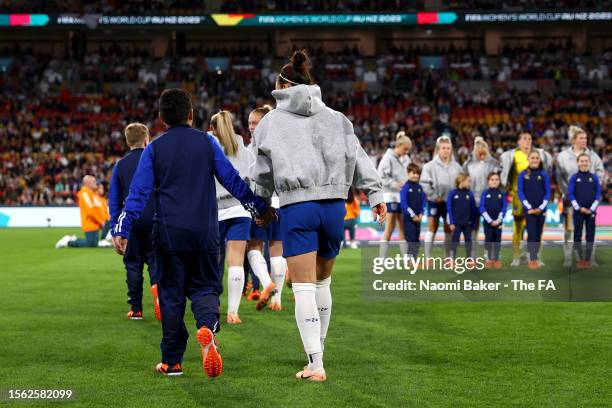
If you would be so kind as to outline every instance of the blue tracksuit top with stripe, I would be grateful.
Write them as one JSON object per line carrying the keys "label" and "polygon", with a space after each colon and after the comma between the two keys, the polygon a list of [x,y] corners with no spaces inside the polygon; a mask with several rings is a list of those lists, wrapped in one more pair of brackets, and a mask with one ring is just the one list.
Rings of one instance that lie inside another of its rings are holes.
{"label": "blue tracksuit top with stripe", "polygon": [[[135,148],[126,154],[122,159],[118,160],[113,169],[109,191],[109,207],[111,219],[111,230],[114,229],[128,194],[130,185],[144,148]],[[154,210],[153,203],[153,197],[151,197],[147,203],[139,219],[134,222],[134,227],[150,230],[152,227]]]}
{"label": "blue tracksuit top with stripe", "polygon": [[409,181],[405,183],[400,192],[400,204],[403,213],[411,218],[425,213],[426,200],[426,196],[420,184],[415,182]]}
{"label": "blue tracksuit top with stripe", "polygon": [[480,213],[484,219],[489,224],[496,220],[497,220],[501,223],[506,212],[507,206],[506,194],[500,188],[489,188],[484,190],[480,198]]}
{"label": "blue tracksuit top with stripe", "polygon": [[546,210],[551,194],[551,187],[550,180],[546,172],[541,169],[527,169],[520,173],[518,180],[518,192],[519,198],[524,208],[527,210],[538,208],[543,212]]}
{"label": "blue tracksuit top with stripe", "polygon": [[449,224],[462,226],[475,225],[476,221],[478,218],[478,211],[473,193],[468,189],[454,189],[449,192],[446,203]]}
{"label": "blue tracksuit top with stripe", "polygon": [[591,210],[594,213],[601,199],[601,186],[600,181],[596,174],[589,172],[583,172],[579,171],[579,172],[571,176],[568,185],[568,197],[574,209],[578,211],[582,208],[586,208]]}
{"label": "blue tracksuit top with stripe", "polygon": [[210,134],[194,129],[186,124],[171,127],[147,146],[142,154],[130,187],[123,211],[118,218],[113,234],[127,238],[134,222],[140,215],[153,191],[155,190],[154,201],[153,243],[158,250],[175,251],[203,251],[218,250],[219,246],[218,215],[215,184],[215,178],[255,216],[263,215],[269,205],[262,199],[256,196],[225,156],[221,147]]}

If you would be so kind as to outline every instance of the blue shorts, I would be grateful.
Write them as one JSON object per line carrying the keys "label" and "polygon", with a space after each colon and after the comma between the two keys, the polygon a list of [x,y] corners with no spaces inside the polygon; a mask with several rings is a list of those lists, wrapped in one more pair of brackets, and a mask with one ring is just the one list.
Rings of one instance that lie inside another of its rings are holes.
{"label": "blue shorts", "polygon": [[400,203],[394,202],[387,202],[386,204],[388,213],[402,213]]}
{"label": "blue shorts", "polygon": [[272,222],[265,228],[258,227],[254,219],[251,224],[250,233],[250,239],[254,240],[265,241],[282,241],[282,233],[280,223]]}
{"label": "blue shorts", "polygon": [[339,253],[344,233],[345,200],[340,199],[302,202],[281,207],[281,226],[283,241],[283,257],[289,257],[317,251],[317,255],[325,259],[335,258]]}
{"label": "blue shorts", "polygon": [[445,219],[446,220],[447,215],[447,211],[446,202],[438,203],[430,201],[427,201],[428,215],[430,217],[432,217],[438,219],[441,217]]}
{"label": "blue shorts", "polygon": [[219,230],[220,240],[222,243],[226,240],[246,241],[250,239],[250,228],[252,219],[249,217],[238,217],[236,218],[232,218],[225,220],[219,222]]}

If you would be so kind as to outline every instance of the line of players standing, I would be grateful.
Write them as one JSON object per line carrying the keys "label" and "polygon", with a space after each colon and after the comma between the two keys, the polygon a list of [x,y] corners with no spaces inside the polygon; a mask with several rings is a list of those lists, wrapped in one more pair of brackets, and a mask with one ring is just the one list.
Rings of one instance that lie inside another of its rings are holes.
{"label": "line of players standing", "polygon": [[[500,251],[503,226],[509,195],[512,199],[513,231],[513,258],[510,266],[520,266],[522,257],[528,256],[528,268],[536,269],[542,266],[541,245],[546,212],[551,198],[551,185],[549,172],[553,171],[553,158],[548,152],[532,146],[532,135],[522,131],[518,136],[517,147],[503,153],[499,161],[492,157],[487,142],[481,137],[475,138],[472,153],[462,167],[454,158],[452,140],[446,135],[437,138],[433,159],[422,167],[412,163],[409,154],[413,144],[404,132],[398,132],[394,147],[387,150],[377,168],[383,183],[385,199],[389,212],[389,217],[379,249],[379,257],[386,257],[393,230],[398,227],[400,251],[414,257],[418,256],[422,219],[427,216],[427,229],[424,235],[424,257],[430,259],[440,218],[444,219],[444,256],[454,258],[457,254],[457,247],[462,234],[466,245],[466,256],[477,256],[479,226],[482,221],[485,237],[486,267],[501,268]],[[578,268],[589,267],[594,261],[595,216],[601,197],[601,181],[604,171],[601,158],[587,146],[587,133],[579,127],[571,126],[568,133],[570,146],[558,155],[555,162],[556,178],[559,186],[564,223],[564,266],[571,266],[572,252],[576,252]],[[527,229],[527,253],[520,251],[525,229]],[[582,233],[586,228],[586,246],[582,246]]]}

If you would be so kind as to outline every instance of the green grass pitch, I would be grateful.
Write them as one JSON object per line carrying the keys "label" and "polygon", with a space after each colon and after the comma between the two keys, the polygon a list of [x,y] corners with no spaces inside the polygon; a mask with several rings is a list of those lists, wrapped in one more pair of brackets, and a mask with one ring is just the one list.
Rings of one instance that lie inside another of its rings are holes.
{"label": "green grass pitch", "polygon": [[[219,338],[224,364],[223,376],[213,380],[206,378],[201,368],[193,319],[188,308],[187,323],[191,335],[184,361],[185,374],[179,378],[162,378],[152,371],[159,358],[160,324],[153,319],[150,292],[144,294],[145,321],[126,321],[125,279],[120,257],[108,249],[53,249],[54,242],[65,233],[79,233],[71,229],[0,229],[0,324],[0,354],[2,361],[0,388],[74,388],[77,400],[65,403],[67,407],[338,407],[479,406],[553,407],[612,406],[612,303],[423,302],[367,301],[362,297],[359,250],[344,251],[338,259],[332,284],[333,310],[325,357],[328,382],[320,384],[300,383],[292,377],[306,362],[294,320],[291,290],[283,290],[284,312],[254,311],[254,303],[243,301],[240,310],[244,325],[231,327],[223,325]],[[55,403],[34,402],[14,406],[59,406]]]}

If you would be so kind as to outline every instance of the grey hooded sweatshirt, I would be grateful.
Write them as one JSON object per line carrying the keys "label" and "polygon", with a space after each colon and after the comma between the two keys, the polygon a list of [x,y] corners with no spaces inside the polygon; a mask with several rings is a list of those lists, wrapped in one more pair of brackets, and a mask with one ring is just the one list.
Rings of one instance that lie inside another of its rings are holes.
{"label": "grey hooded sweatshirt", "polygon": [[489,155],[482,161],[477,159],[473,153],[463,166],[463,170],[470,175],[471,181],[471,191],[473,192],[476,203],[479,205],[482,192],[488,188],[488,175],[492,172],[499,172],[499,165],[498,161]]}
{"label": "grey hooded sweatshirt", "polygon": [[[567,195],[567,192],[569,180],[572,175],[578,172],[577,156],[571,147],[559,153],[556,159],[557,179],[560,189],[564,197]],[[589,171],[596,174],[601,182],[603,180],[604,172],[605,172],[602,160],[595,152],[586,148],[585,153],[589,155],[591,166]]]}
{"label": "grey hooded sweatshirt", "polygon": [[[235,135],[236,140],[238,143],[238,153],[234,156],[227,156],[228,159],[239,173],[240,177],[248,183],[250,182],[249,176],[255,163],[255,155],[245,146],[241,136]],[[218,209],[224,209],[236,206],[241,206],[240,202],[235,198],[215,179],[216,187],[216,196],[218,205]],[[224,151],[223,147],[216,136],[212,135]]]}
{"label": "grey hooded sweatshirt", "polygon": [[377,172],[381,178],[386,202],[399,202],[399,194],[403,185],[407,182],[408,178],[407,173],[407,167],[410,163],[410,159],[407,155],[401,157],[396,154],[393,149],[389,148],[385,153],[378,166]]}
{"label": "grey hooded sweatshirt", "polygon": [[372,207],[383,202],[382,187],[381,181],[372,162],[361,147],[354,133],[352,124],[343,114],[327,107],[322,101],[320,88],[316,85],[299,85],[288,88],[272,91],[272,95],[276,100],[276,108],[264,116],[255,131],[255,150],[257,154],[254,174],[256,194],[268,199],[276,189],[282,207],[293,203],[329,199],[346,199],[351,184],[365,191]]}
{"label": "grey hooded sweatshirt", "polygon": [[455,186],[455,181],[457,177],[462,170],[461,166],[453,159],[447,165],[436,155],[434,159],[424,165],[422,171],[420,182],[426,195],[428,201],[433,201],[435,202],[438,197],[442,197],[445,201],[449,193]]}

